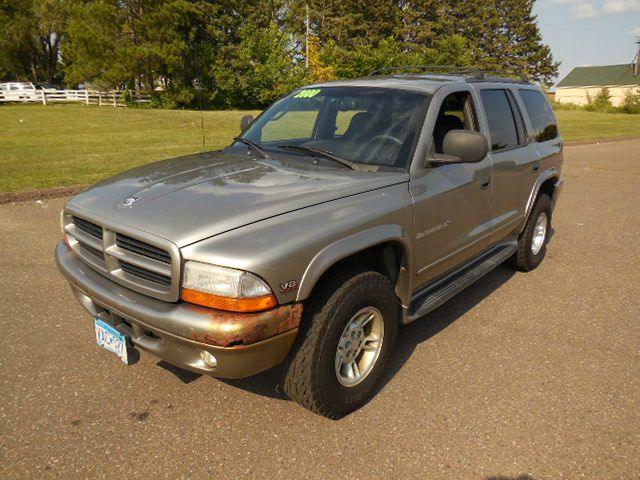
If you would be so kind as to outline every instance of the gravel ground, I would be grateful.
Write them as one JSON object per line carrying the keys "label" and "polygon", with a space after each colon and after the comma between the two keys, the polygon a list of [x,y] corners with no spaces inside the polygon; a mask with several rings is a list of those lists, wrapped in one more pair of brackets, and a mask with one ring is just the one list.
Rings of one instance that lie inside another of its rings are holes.
{"label": "gravel ground", "polygon": [[499,268],[425,319],[403,329],[385,386],[367,406],[338,422],[316,416],[283,397],[278,369],[241,381],[223,381],[179,371],[145,354],[137,365],[127,367],[95,345],[90,316],[78,305],[53,263],[53,249],[60,236],[58,218],[63,199],[0,205],[1,276],[0,319],[0,478],[86,478],[126,476],[132,478],[313,478],[578,479],[631,479],[640,477],[640,157],[640,139],[622,142],[567,147],[565,169],[566,185],[554,217],[555,232],[544,264],[528,275]]}

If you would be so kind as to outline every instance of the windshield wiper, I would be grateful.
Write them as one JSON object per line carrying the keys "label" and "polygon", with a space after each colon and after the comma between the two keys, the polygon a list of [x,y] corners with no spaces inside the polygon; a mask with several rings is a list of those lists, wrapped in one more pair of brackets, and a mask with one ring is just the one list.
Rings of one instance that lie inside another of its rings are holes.
{"label": "windshield wiper", "polygon": [[338,163],[352,170],[357,170],[355,164],[349,160],[341,157],[332,152],[326,150],[313,147],[309,147],[297,145],[290,145],[287,144],[283,145],[277,145],[278,148],[297,150],[303,152],[307,152],[321,155],[323,157]]}
{"label": "windshield wiper", "polygon": [[270,155],[258,144],[257,143],[242,137],[235,137],[233,140],[237,142],[243,143],[248,146],[261,155],[264,159],[268,160],[271,159]]}

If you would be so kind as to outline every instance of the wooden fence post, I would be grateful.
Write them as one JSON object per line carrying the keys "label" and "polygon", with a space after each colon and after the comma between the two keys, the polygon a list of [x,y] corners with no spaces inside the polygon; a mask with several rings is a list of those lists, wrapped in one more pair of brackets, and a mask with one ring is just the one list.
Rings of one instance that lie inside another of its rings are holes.
{"label": "wooden fence post", "polygon": [[46,92],[44,90],[40,91],[42,92],[42,104],[46,106],[47,104],[46,96]]}
{"label": "wooden fence post", "polygon": [[113,93],[113,107],[116,108],[117,106],[117,93],[115,90]]}
{"label": "wooden fence post", "polygon": [[85,104],[88,105],[89,105],[89,94],[88,90],[85,90]]}
{"label": "wooden fence post", "polygon": [[102,92],[98,92],[98,106],[102,106]]}

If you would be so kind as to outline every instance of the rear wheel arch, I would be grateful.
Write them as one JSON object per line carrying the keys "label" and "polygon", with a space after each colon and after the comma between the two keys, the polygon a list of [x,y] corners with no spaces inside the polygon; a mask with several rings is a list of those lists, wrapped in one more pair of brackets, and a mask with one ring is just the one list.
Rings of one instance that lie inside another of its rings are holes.
{"label": "rear wheel arch", "polygon": [[544,194],[548,195],[550,199],[553,199],[557,183],[560,179],[559,171],[554,167],[553,167],[541,173],[536,181],[528,198],[523,217],[517,233],[522,234],[535,204],[540,196]]}
{"label": "rear wheel arch", "polygon": [[543,194],[548,195],[550,199],[553,198],[554,192],[556,188],[556,183],[559,179],[559,177],[554,175],[554,176],[550,177],[544,181],[540,187],[536,196],[536,200]]}
{"label": "rear wheel arch", "polygon": [[[551,230],[552,214],[551,198],[545,192],[541,192],[538,196],[535,204],[527,220],[524,230],[518,239],[518,248],[508,262],[512,268],[525,272],[531,271],[538,267],[543,260],[546,254],[546,249],[549,238],[549,234]],[[534,243],[537,239],[538,244]]]}

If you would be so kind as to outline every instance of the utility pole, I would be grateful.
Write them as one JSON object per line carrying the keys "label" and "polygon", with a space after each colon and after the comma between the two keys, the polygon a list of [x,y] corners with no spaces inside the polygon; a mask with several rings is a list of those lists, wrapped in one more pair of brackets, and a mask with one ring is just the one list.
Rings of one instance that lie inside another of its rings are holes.
{"label": "utility pole", "polygon": [[309,19],[309,5],[307,1],[306,6],[306,24],[305,47],[305,66],[308,70],[309,66],[309,34],[310,30]]}

